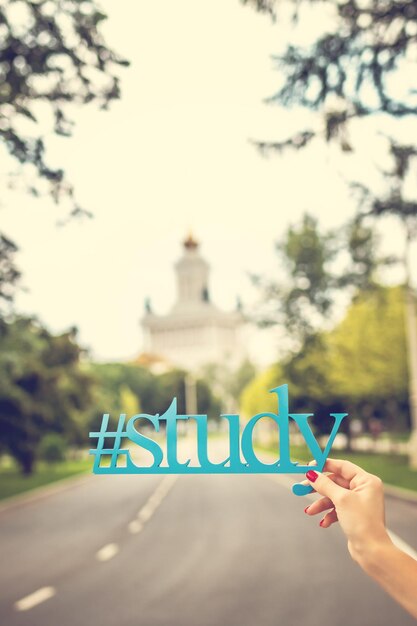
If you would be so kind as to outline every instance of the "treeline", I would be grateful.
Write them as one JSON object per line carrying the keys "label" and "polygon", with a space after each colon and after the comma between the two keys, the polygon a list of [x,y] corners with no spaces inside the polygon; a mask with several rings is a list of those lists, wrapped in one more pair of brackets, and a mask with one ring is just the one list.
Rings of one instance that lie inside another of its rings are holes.
{"label": "treeline", "polygon": [[[60,449],[70,446],[89,446],[88,432],[100,428],[102,413],[109,413],[115,423],[121,411],[130,415],[140,412],[151,413],[163,413],[175,396],[178,400],[178,412],[185,412],[185,400],[184,371],[174,370],[156,376],[146,369],[137,365],[116,363],[106,364],[89,363],[86,354],[77,342],[77,332],[75,328],[58,335],[52,334],[34,318],[16,317],[8,321],[0,319],[0,453],[11,455],[19,465],[23,473],[29,474],[34,470],[38,457],[47,451],[50,458],[59,457]],[[197,391],[200,411],[217,416],[221,407],[204,381],[197,381]]]}
{"label": "treeline", "polygon": [[[343,422],[342,428],[348,429],[351,424],[376,433],[383,425],[387,430],[404,432],[410,430],[412,410],[407,355],[417,350],[407,329],[416,321],[415,295],[410,284],[407,262],[407,240],[397,255],[382,255],[380,249],[377,225],[374,217],[359,214],[337,228],[322,226],[314,216],[306,213],[298,223],[291,224],[276,243],[279,266],[272,277],[253,276],[254,284],[259,288],[260,300],[254,317],[261,326],[277,325],[281,328],[283,344],[279,362],[249,385],[241,396],[243,413],[250,415],[260,410],[262,389],[270,389],[281,381],[288,383],[292,410],[315,413],[314,423],[318,431],[328,432],[331,424],[330,412],[348,412],[351,418]],[[393,268],[405,282],[391,287],[383,282]]]}
{"label": "treeline", "polygon": [[[145,368],[135,364],[123,363],[89,363],[84,366],[86,371],[94,379],[94,399],[92,407],[87,414],[86,422],[90,430],[98,430],[103,413],[108,413],[115,424],[120,413],[125,413],[130,416],[140,413],[155,414],[162,414],[169,406],[173,398],[177,397],[177,409],[179,414],[184,414],[186,409],[185,392],[185,371],[180,369],[173,369],[157,375]],[[196,392],[198,399],[198,411],[213,416],[218,416],[220,411],[220,403],[213,394],[208,384],[203,380],[197,380],[196,385]]]}
{"label": "treeline", "polygon": [[377,419],[382,427],[392,432],[408,432],[410,427],[407,360],[404,315],[404,287],[376,287],[371,291],[366,291],[357,296],[344,317],[332,330],[309,335],[299,349],[257,376],[245,388],[241,397],[242,414],[249,416],[262,411],[277,411],[276,395],[267,393],[269,389],[285,382],[289,385],[290,411],[315,413],[313,422],[319,432],[328,432],[331,425],[330,412],[349,412],[349,419],[342,424],[346,430],[353,419],[361,420],[364,431],[372,430],[372,426]]}
{"label": "treeline", "polygon": [[[0,452],[13,456],[24,473],[32,473],[38,459],[55,441],[65,446],[89,447],[89,430],[99,430],[102,413],[109,413],[115,425],[119,414],[163,413],[175,396],[178,400],[179,413],[185,412],[185,372],[177,369],[157,375],[136,364],[110,363],[91,363],[78,343],[75,328],[59,335],[52,334],[35,319],[18,317],[8,321],[0,318]],[[376,419],[390,432],[406,432],[410,429],[403,287],[378,287],[358,295],[348,309],[343,319],[330,330],[308,334],[298,350],[288,352],[286,357],[255,377],[246,364],[239,372],[239,383],[252,378],[241,393],[241,413],[246,418],[260,412],[277,410],[275,394],[268,394],[268,390],[282,383],[289,383],[290,410],[314,413],[313,423],[319,432],[328,432],[331,421],[330,412],[349,412],[350,420],[344,423],[346,428],[353,418],[360,420],[366,431]],[[198,411],[216,417],[223,408],[213,394],[207,382],[200,379],[197,383]]]}

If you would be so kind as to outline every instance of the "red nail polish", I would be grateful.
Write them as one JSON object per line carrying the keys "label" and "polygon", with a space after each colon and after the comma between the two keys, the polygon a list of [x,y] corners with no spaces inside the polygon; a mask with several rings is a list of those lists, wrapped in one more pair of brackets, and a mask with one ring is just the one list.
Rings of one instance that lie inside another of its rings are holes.
{"label": "red nail polish", "polygon": [[315,471],[311,470],[309,470],[308,472],[307,470],[306,476],[311,482],[315,482],[318,476],[318,475]]}
{"label": "red nail polish", "polygon": [[308,506],[304,509],[304,513],[308,513],[307,512],[309,508],[309,506]]}
{"label": "red nail polish", "polygon": [[324,518],[320,521],[319,525],[322,527],[323,527],[324,519]]}

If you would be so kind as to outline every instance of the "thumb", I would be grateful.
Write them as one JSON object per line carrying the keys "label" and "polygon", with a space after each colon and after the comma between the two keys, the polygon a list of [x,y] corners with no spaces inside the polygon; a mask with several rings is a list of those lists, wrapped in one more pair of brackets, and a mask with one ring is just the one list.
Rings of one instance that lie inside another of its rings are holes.
{"label": "thumb", "polygon": [[347,490],[343,488],[338,485],[327,476],[314,470],[309,470],[306,474],[307,479],[316,492],[331,499],[333,503],[336,503],[340,498]]}

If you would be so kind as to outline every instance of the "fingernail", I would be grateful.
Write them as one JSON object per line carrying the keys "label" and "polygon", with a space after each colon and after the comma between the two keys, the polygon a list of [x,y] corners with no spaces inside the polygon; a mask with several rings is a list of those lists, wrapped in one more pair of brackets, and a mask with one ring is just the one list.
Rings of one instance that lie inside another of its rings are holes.
{"label": "fingernail", "polygon": [[315,482],[318,476],[318,475],[315,471],[311,470],[308,470],[306,474],[307,479],[311,481],[311,482]]}
{"label": "fingernail", "polygon": [[309,508],[309,506],[308,506],[304,509],[304,513],[307,513]]}
{"label": "fingernail", "polygon": [[324,518],[320,521],[319,525],[322,527],[323,527],[324,522]]}

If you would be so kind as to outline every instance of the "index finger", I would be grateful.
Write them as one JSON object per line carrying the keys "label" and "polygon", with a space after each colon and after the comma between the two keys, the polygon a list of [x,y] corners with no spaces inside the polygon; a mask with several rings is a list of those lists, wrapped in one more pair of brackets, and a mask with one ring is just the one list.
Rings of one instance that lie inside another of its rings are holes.
{"label": "index finger", "polygon": [[323,471],[330,472],[338,474],[350,482],[356,475],[366,472],[361,467],[349,461],[338,459],[332,459],[328,458],[324,466]]}

